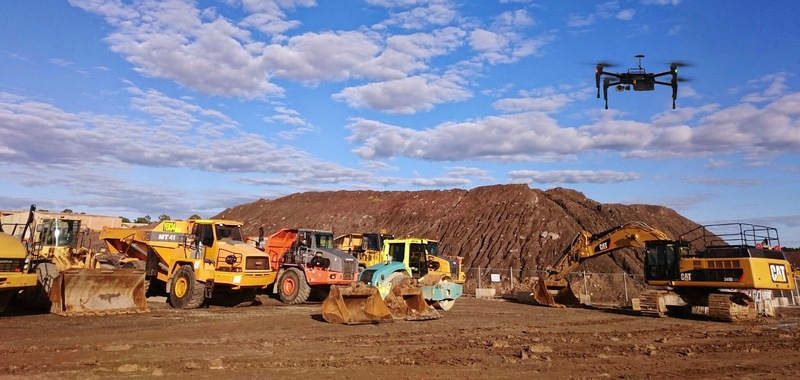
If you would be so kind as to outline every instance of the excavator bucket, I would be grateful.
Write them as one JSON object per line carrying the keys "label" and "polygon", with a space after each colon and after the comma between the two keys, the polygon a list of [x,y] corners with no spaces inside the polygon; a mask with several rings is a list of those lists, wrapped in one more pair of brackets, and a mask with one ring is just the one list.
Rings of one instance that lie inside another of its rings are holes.
{"label": "excavator bucket", "polygon": [[543,278],[539,278],[533,287],[532,296],[535,302],[541,305],[553,307],[576,306],[580,304],[580,302],[573,292],[567,280],[553,281],[547,281]]}
{"label": "excavator bucket", "polygon": [[74,315],[120,314],[149,312],[147,305],[145,293],[145,281],[144,270],[132,269],[68,269],[63,271],[54,279],[49,296],[51,303],[51,313],[67,316]]}
{"label": "excavator bucket", "polygon": [[428,304],[423,295],[422,286],[408,278],[392,286],[391,290],[384,299],[385,304],[389,309],[394,319],[398,319],[414,321],[436,319],[441,317],[434,307]]}
{"label": "excavator bucket", "polygon": [[392,314],[381,297],[377,288],[358,283],[347,286],[331,286],[329,294],[322,304],[322,315],[324,320],[330,323],[345,324],[363,324],[387,322],[393,322]]}

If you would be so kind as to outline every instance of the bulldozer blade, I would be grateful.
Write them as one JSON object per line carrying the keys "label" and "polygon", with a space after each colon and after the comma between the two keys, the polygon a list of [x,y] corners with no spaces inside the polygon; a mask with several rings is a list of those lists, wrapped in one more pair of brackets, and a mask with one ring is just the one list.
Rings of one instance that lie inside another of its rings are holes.
{"label": "bulldozer blade", "polygon": [[422,286],[408,279],[404,281],[394,285],[384,300],[394,319],[414,321],[427,320],[440,318],[441,316],[433,306],[429,305],[424,296]]}
{"label": "bulldozer blade", "polygon": [[132,269],[68,269],[61,272],[54,280],[49,296],[51,303],[51,313],[67,316],[77,315],[121,314],[149,312],[147,305],[145,293],[145,281],[144,270]]}
{"label": "bulldozer blade", "polygon": [[339,286],[335,285],[331,286],[329,294],[323,302],[321,307],[323,319],[329,323],[346,324],[350,325],[357,324],[365,324],[387,322],[393,322],[392,315],[380,295],[380,293],[376,287],[366,286],[361,283],[345,286]]}

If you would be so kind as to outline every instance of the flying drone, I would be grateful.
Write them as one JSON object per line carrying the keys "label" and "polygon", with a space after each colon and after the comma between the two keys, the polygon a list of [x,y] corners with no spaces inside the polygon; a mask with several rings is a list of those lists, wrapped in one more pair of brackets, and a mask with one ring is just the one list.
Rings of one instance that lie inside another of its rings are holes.
{"label": "flying drone", "polygon": [[[633,89],[635,91],[653,91],[656,84],[658,84],[672,87],[672,108],[675,109],[675,101],[677,97],[678,83],[678,67],[687,65],[679,62],[671,62],[669,71],[658,73],[647,73],[640,63],[645,56],[640,54],[635,56],[638,60],[638,67],[629,69],[624,73],[613,73],[604,71],[604,67],[613,67],[613,65],[608,63],[598,63],[595,71],[597,92],[597,98],[600,98],[600,82],[601,76],[606,75],[603,79],[603,91],[605,102],[605,109],[608,109],[608,87],[615,86],[617,92],[622,92]],[[655,78],[671,75],[671,82],[660,81]]]}

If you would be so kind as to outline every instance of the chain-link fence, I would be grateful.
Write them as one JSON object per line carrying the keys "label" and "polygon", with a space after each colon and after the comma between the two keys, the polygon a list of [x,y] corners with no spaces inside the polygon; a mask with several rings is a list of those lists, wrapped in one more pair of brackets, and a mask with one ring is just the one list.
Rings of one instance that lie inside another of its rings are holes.
{"label": "chain-link fence", "polygon": [[[608,304],[629,305],[632,298],[638,298],[647,288],[644,282],[643,275],[624,273],[603,273],[579,271],[570,273],[566,277],[574,294],[579,297],[589,299],[594,304]],[[523,270],[512,268],[477,268],[463,268],[468,277],[464,285],[464,293],[474,295],[477,288],[485,289],[490,288],[494,289],[497,297],[514,297],[515,291],[525,291],[531,289],[535,280],[546,275],[544,271]],[[796,286],[796,290],[754,291],[752,297],[763,299],[785,299],[786,305],[800,305],[800,287]],[[794,279],[796,285],[800,285],[797,279]]]}

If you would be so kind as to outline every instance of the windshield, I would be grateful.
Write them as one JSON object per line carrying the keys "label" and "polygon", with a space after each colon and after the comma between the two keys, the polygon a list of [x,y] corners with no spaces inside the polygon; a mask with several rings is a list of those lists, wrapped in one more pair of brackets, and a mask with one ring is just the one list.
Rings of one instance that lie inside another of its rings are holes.
{"label": "windshield", "polygon": [[364,234],[363,237],[364,239],[367,243],[367,249],[372,250],[381,250],[380,237],[378,234]]}
{"label": "windshield", "polygon": [[438,242],[436,241],[428,241],[427,246],[427,252],[428,254],[438,256],[439,254]]}
{"label": "windshield", "polygon": [[217,224],[215,227],[216,237],[217,235],[217,240],[227,239],[231,239],[235,241],[244,241],[242,237],[241,230],[239,226],[231,225],[227,225]]}
{"label": "windshield", "polygon": [[315,239],[316,247],[318,248],[333,249],[333,233],[315,233]]}
{"label": "windshield", "polygon": [[67,220],[53,219],[51,220],[47,220],[43,223],[40,237],[42,244],[48,246],[71,246],[75,241],[80,225],[80,220]]}

